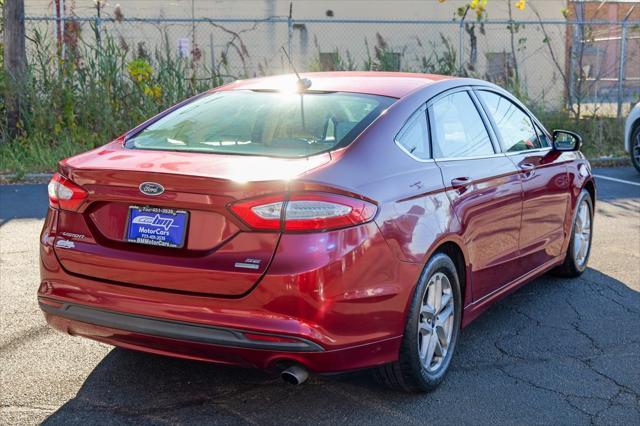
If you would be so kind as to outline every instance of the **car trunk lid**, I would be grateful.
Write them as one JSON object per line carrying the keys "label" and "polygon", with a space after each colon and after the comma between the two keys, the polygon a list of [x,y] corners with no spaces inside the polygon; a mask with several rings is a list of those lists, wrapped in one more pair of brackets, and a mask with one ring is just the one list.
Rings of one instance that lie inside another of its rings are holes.
{"label": "car trunk lid", "polygon": [[[152,287],[170,290],[224,296],[239,296],[251,290],[266,270],[276,249],[279,238],[279,233],[251,232],[226,207],[235,200],[287,191],[288,181],[328,162],[331,156],[324,154],[310,158],[292,159],[133,150],[125,149],[117,141],[105,147],[68,160],[61,165],[61,172],[88,192],[87,200],[77,212],[60,210],[55,251],[63,267],[71,273],[119,283]],[[183,247],[178,249],[129,242],[127,230],[131,223],[131,206],[145,208],[179,210],[187,213]],[[161,194],[149,196],[141,192],[140,185],[146,182],[160,184],[164,190]]]}

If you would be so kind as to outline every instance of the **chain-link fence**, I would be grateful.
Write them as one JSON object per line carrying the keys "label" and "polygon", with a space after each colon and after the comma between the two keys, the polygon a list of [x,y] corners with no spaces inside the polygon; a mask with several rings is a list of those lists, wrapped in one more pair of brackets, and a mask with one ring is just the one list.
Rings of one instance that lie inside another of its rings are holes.
{"label": "chain-link fence", "polygon": [[26,17],[29,52],[44,48],[59,52],[57,57],[65,57],[72,49],[80,58],[88,51],[100,53],[106,44],[125,52],[128,59],[166,55],[185,62],[185,78],[210,79],[219,82],[292,71],[284,52],[288,52],[298,71],[366,70],[410,71],[474,76],[498,83],[534,103],[550,108],[567,107],[575,112],[597,112],[618,115],[640,97],[640,21],[484,21],[480,22],[305,19],[270,18],[266,19],[134,18],[67,17],[64,21],[53,17]]}

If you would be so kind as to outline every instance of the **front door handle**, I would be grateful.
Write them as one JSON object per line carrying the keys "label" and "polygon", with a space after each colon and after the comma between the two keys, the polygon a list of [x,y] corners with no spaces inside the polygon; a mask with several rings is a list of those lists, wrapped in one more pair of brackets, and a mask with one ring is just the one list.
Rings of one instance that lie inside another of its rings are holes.
{"label": "front door handle", "polygon": [[459,189],[464,188],[468,186],[472,183],[472,179],[469,177],[459,177],[451,180],[451,184],[454,189]]}
{"label": "front door handle", "polygon": [[520,169],[524,174],[527,178],[533,176],[535,169],[536,166],[532,163],[524,162],[525,163],[520,163],[519,166]]}
{"label": "front door handle", "polygon": [[524,171],[530,171],[534,169],[535,169],[535,165],[531,163],[522,163],[520,164],[519,165],[520,169]]}

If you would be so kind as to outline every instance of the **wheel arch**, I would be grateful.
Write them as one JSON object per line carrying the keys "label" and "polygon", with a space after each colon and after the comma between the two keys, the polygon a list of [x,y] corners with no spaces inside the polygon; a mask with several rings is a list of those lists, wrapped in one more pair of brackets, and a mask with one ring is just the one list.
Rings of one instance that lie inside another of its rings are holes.
{"label": "wheel arch", "polygon": [[461,288],[460,289],[462,298],[461,302],[463,310],[472,300],[472,286],[469,272],[468,255],[465,250],[464,244],[458,234],[450,234],[433,243],[422,263],[422,270],[406,303],[404,310],[405,319],[419,281],[423,277],[424,271],[429,261],[437,254],[444,254],[451,258],[453,262],[457,272]]}
{"label": "wheel arch", "polygon": [[626,152],[631,153],[632,146],[631,141],[633,134],[636,130],[636,129],[640,128],[640,116],[639,114],[631,124],[627,126],[627,130],[625,133],[624,147]]}
{"label": "wheel arch", "polygon": [[583,188],[587,190],[590,195],[592,203],[592,206],[595,210],[596,200],[596,190],[594,181],[592,179],[588,179],[583,186]]}
{"label": "wheel arch", "polygon": [[467,263],[464,251],[458,243],[451,240],[448,240],[440,243],[432,252],[429,257],[429,259],[436,254],[441,253],[446,255],[451,258],[456,268],[461,287],[460,289],[462,298],[462,307],[466,306],[468,299],[467,289],[469,288],[468,283]]}

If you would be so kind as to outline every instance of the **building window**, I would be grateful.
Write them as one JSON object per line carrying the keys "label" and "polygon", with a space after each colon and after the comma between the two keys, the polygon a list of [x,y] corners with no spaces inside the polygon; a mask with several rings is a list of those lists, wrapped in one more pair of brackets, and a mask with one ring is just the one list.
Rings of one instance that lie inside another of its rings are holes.
{"label": "building window", "polygon": [[337,71],[337,65],[340,59],[337,51],[332,52],[320,52],[319,55],[320,67],[321,71]]}
{"label": "building window", "polygon": [[507,52],[488,52],[486,55],[486,80],[500,84],[500,83],[505,84],[514,74],[514,63],[512,54]]}

